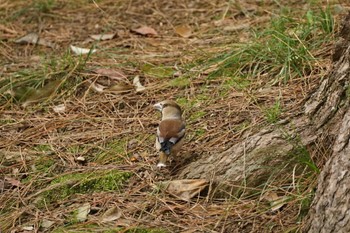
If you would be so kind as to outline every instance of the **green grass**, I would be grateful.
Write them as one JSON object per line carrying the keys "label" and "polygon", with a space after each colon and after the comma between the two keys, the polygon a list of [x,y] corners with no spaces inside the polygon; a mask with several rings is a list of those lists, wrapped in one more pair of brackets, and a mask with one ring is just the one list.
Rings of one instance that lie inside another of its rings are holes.
{"label": "green grass", "polygon": [[130,178],[132,174],[128,172],[123,172],[115,170],[108,170],[104,171],[88,171],[84,173],[73,173],[60,176],[51,181],[49,185],[49,190],[45,191],[41,196],[40,200],[37,204],[39,207],[45,205],[56,202],[60,200],[64,200],[75,194],[86,194],[96,192],[119,191],[121,190],[124,183]]}
{"label": "green grass", "polygon": [[172,87],[186,87],[190,85],[191,83],[190,79],[186,77],[182,76],[184,77],[173,78],[175,79],[170,80],[169,85]]}
{"label": "green grass", "polygon": [[123,162],[126,157],[128,157],[127,148],[127,139],[125,138],[120,138],[112,140],[101,147],[102,149],[97,153],[96,153],[94,161],[100,164],[120,163],[122,160]]}
{"label": "green grass", "polygon": [[49,13],[56,5],[56,1],[54,0],[38,0],[34,1],[34,10],[35,8],[38,12],[45,13]]}
{"label": "green grass", "polygon": [[79,74],[84,68],[89,56],[84,57],[74,56],[68,51],[60,56],[56,55],[48,58],[44,56],[41,57],[41,65],[35,68],[27,69],[23,69],[16,72],[9,77],[2,80],[0,88],[0,105],[8,103],[14,103],[28,105],[25,103],[43,103],[59,97],[71,95],[75,93],[76,89],[82,82],[82,78]]}
{"label": "green grass", "polygon": [[143,73],[149,76],[159,78],[165,78],[172,77],[175,72],[174,68],[172,67],[161,65],[157,66],[149,63],[146,63],[141,66],[141,71],[142,69]]}
{"label": "green grass", "polygon": [[315,12],[310,10],[300,19],[295,19],[288,15],[275,17],[271,22],[271,26],[261,32],[257,31],[254,34],[254,39],[249,43],[235,45],[232,50],[208,60],[208,64],[219,64],[217,69],[209,74],[208,78],[226,77],[230,77],[234,86],[243,82],[235,82],[238,76],[242,80],[253,80],[256,78],[267,75],[272,83],[280,82],[284,82],[297,77],[302,78],[308,75],[312,70],[314,65],[317,61],[313,55],[314,52],[321,48],[323,44],[327,42],[331,39],[334,29],[334,21],[328,6],[325,10],[321,9]]}
{"label": "green grass", "polygon": [[280,102],[278,99],[272,106],[264,109],[265,119],[266,117],[267,122],[272,123],[270,124],[276,123],[280,118],[280,114],[281,116],[282,111],[281,107]]}

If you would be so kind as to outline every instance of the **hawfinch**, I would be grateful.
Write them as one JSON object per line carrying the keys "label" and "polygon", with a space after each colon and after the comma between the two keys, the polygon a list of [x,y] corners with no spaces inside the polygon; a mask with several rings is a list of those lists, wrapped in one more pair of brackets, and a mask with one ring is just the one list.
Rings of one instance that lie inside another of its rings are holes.
{"label": "hawfinch", "polygon": [[165,100],[154,105],[154,108],[162,112],[162,118],[157,129],[157,134],[155,146],[160,155],[159,160],[157,167],[166,167],[166,163],[169,155],[176,156],[183,144],[183,140],[185,133],[185,124],[182,118],[182,113],[181,109],[179,105],[173,101],[169,100]]}

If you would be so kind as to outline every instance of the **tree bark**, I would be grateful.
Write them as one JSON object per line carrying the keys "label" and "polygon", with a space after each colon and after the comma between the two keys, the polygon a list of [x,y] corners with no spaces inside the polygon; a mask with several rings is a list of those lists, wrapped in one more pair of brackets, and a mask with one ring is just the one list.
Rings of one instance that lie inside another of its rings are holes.
{"label": "tree bark", "polygon": [[[318,185],[317,190],[312,207],[309,213],[308,220],[304,232],[350,232],[350,144],[349,146],[350,130],[349,85],[350,77],[350,12],[344,21],[340,34],[340,38],[333,57],[335,64],[332,72],[324,82],[324,88],[318,90],[319,97],[326,93],[328,98],[318,104],[319,108],[314,108],[318,114],[316,117],[321,117],[323,112],[327,114],[326,121],[333,123],[329,124],[330,134],[333,134],[335,139],[332,145],[332,153],[331,157],[324,167],[318,181]],[[325,106],[329,106],[330,110],[326,111]],[[315,101],[312,105],[317,105]]]}
{"label": "tree bark", "polygon": [[[323,147],[323,153],[328,153],[328,159],[319,176],[317,189],[313,203],[309,212],[304,230],[306,232],[350,232],[350,147],[349,143],[350,135],[350,110],[349,105],[350,91],[350,13],[345,19],[339,33],[339,41],[336,45],[333,56],[333,68],[323,80],[317,89],[305,101],[303,111],[291,118],[247,138],[221,154],[206,156],[192,163],[181,171],[180,178],[205,178],[221,184],[237,185],[244,188],[255,187],[265,184],[274,172],[282,174],[293,169],[297,163],[292,159],[299,156],[291,156],[299,153],[302,157],[302,147]],[[317,156],[322,157],[321,152]]]}

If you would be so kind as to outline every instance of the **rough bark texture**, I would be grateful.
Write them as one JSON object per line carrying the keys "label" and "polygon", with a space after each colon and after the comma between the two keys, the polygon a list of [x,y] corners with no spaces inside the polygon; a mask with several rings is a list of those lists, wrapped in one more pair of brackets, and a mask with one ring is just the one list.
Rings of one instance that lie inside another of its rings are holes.
{"label": "rough bark texture", "polygon": [[[323,169],[318,181],[318,186],[313,205],[309,214],[309,218],[306,226],[304,232],[350,232],[350,144],[349,146],[350,130],[349,85],[350,77],[350,13],[344,21],[342,29],[340,33],[340,39],[333,57],[335,64],[332,72],[317,92],[313,101],[310,101],[309,109],[311,114],[315,113],[313,120],[319,122],[318,126],[329,130],[329,133],[335,135],[335,140],[332,146],[332,156]],[[328,123],[328,127],[323,127],[323,122]]]}
{"label": "rough bark texture", "polygon": [[272,127],[252,136],[247,137],[246,140],[234,146],[221,154],[208,156],[195,161],[182,171],[180,176],[184,178],[200,178],[213,179],[219,183],[240,184],[244,183],[248,186],[262,185],[274,170],[288,169],[290,161],[290,153],[296,153],[299,143],[294,142],[299,141],[302,146],[323,144],[331,155],[329,160],[324,167],[319,177],[317,190],[313,204],[309,214],[307,223],[304,232],[350,232],[350,147],[349,143],[350,133],[350,110],[349,106],[350,90],[350,13],[344,21],[340,34],[340,38],[335,48],[333,57],[334,65],[332,70],[323,80],[317,90],[305,101],[304,112],[284,122],[282,127]]}

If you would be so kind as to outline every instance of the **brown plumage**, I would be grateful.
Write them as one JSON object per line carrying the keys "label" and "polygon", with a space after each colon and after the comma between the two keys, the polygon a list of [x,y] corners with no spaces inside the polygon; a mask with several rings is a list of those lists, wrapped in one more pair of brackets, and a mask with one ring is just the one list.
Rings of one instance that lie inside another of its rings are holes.
{"label": "brown plumage", "polygon": [[162,119],[157,130],[156,148],[160,155],[159,161],[157,165],[158,167],[162,167],[166,166],[166,161],[167,163],[168,156],[176,156],[183,144],[183,138],[185,134],[185,124],[182,118],[182,112],[180,106],[173,101],[167,100],[156,104],[154,106],[156,109],[162,112]]}

